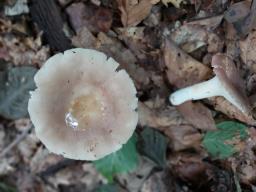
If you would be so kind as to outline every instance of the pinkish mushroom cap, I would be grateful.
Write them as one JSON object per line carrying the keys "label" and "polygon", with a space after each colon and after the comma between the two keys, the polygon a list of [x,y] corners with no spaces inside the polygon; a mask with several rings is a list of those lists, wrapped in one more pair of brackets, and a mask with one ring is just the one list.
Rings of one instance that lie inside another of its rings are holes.
{"label": "pinkish mushroom cap", "polygon": [[178,105],[186,101],[191,100],[196,100],[216,96],[222,96],[244,113],[249,114],[251,113],[251,110],[248,99],[245,94],[243,87],[243,82],[241,78],[235,65],[230,58],[223,54],[215,54],[212,59],[212,63],[213,71],[215,72],[216,76],[211,79],[207,81],[190,86],[179,90],[170,95],[170,102],[174,105]]}
{"label": "pinkish mushroom cap", "polygon": [[126,71],[122,70],[117,71],[118,63],[104,54],[95,50],[76,48],[55,55],[47,61],[35,76],[35,81],[38,88],[31,93],[31,97],[28,106],[28,110],[32,121],[35,127],[36,134],[39,138],[51,152],[62,155],[67,158],[85,160],[96,160],[120,149],[128,140],[132,135],[136,127],[138,120],[138,115],[136,111],[138,103],[135,86]]}

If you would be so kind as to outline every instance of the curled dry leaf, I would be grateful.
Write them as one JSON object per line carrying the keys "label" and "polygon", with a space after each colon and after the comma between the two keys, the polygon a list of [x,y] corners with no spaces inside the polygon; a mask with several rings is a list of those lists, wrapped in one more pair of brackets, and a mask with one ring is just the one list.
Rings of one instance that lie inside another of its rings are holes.
{"label": "curled dry leaf", "polygon": [[190,101],[189,101],[177,106],[178,111],[183,115],[185,119],[195,127],[199,129],[206,130],[215,130],[216,128],[214,119],[213,119],[211,111],[201,103],[193,103]]}
{"label": "curled dry leaf", "polygon": [[43,146],[39,146],[41,147],[38,147],[36,152],[34,154],[30,159],[29,165],[32,172],[35,173],[39,174],[42,173],[49,168],[49,167],[58,163],[65,158],[61,157],[63,156],[58,156],[51,153],[45,148]]}
{"label": "curled dry leaf", "polygon": [[121,12],[121,19],[123,26],[127,27],[130,26],[135,26],[138,24],[148,16],[151,10],[153,2],[152,2],[148,0],[135,1],[129,0],[117,0],[118,5],[119,9]]}
{"label": "curled dry leaf", "polygon": [[[193,155],[188,153],[176,153],[175,155],[169,156],[169,165],[173,170],[174,168],[174,172],[178,177],[187,182],[190,182],[191,184],[195,184],[199,186],[204,182],[206,182],[207,177],[208,177],[206,172],[209,167],[209,166],[206,162],[202,161],[202,160],[201,156],[197,155]],[[200,181],[200,183],[197,182]]]}
{"label": "curled dry leaf", "polygon": [[252,71],[252,72],[256,73],[256,57],[255,53],[256,45],[256,31],[252,32],[251,32],[245,40],[241,40],[240,43],[241,57],[243,61]]}
{"label": "curled dry leaf", "polygon": [[192,25],[185,24],[178,28],[173,32],[172,32],[170,37],[181,49],[189,53],[207,44],[207,38],[208,34],[206,30],[200,26]]}
{"label": "curled dry leaf", "polygon": [[89,28],[83,27],[77,31],[77,35],[72,37],[72,44],[76,47],[92,48],[96,47],[97,41],[96,37],[87,29]]}
{"label": "curled dry leaf", "polygon": [[153,109],[141,102],[139,102],[138,106],[139,120],[139,124],[142,126],[147,126],[163,130],[164,127],[168,127],[172,125],[178,125],[183,123],[187,123],[184,120],[174,107],[171,107],[167,106],[157,109]]}
{"label": "curled dry leaf", "polygon": [[166,71],[169,82],[179,88],[197,83],[203,80],[208,78],[210,76],[211,72],[210,68],[197,61],[187,54],[184,51],[179,48],[172,42],[168,40],[165,40],[164,51],[163,49],[164,55],[164,61],[167,68],[167,71]]}
{"label": "curled dry leaf", "polygon": [[117,175],[117,180],[123,185],[125,185],[128,190],[129,191],[136,192],[140,192],[141,190],[141,188],[144,182],[149,176],[153,170],[153,169],[155,166],[156,165],[152,162],[147,160],[142,157],[141,156],[140,161],[138,167],[133,171],[127,174],[121,174]]}
{"label": "curled dry leaf", "polygon": [[237,3],[232,4],[225,13],[224,17],[229,23],[233,23],[239,21],[239,20],[244,18],[248,15],[250,11],[250,7],[251,3],[249,0],[245,0]]}
{"label": "curled dry leaf", "polygon": [[168,169],[164,170],[166,171],[157,172],[153,173],[143,184],[142,189],[141,187],[141,192],[175,192],[176,190],[174,186],[175,186],[175,181],[173,177]]}
{"label": "curled dry leaf", "polygon": [[199,148],[202,136],[198,131],[187,122],[181,116],[174,107],[165,106],[157,109],[150,108],[146,105],[144,103],[140,102],[138,106],[139,120],[139,124],[142,126],[147,126],[155,128],[163,132],[170,139],[171,145],[174,151],[178,151],[190,148]]}
{"label": "curled dry leaf", "polygon": [[233,105],[225,99],[221,97],[215,97],[211,98],[207,98],[217,111],[220,111],[226,115],[230,118],[232,119],[236,119],[242,122],[244,122],[248,124],[253,125],[255,124],[255,122],[254,118],[243,113]]}
{"label": "curled dry leaf", "polygon": [[216,53],[222,50],[223,46],[223,41],[214,33],[204,28],[206,27],[197,24],[187,23],[178,28],[173,32],[171,34],[171,39],[182,49],[186,52],[190,53],[203,46],[208,46],[208,52],[215,53]]}
{"label": "curled dry leaf", "polygon": [[186,23],[189,25],[194,25],[201,26],[203,27],[209,31],[216,29],[220,24],[223,18],[223,15],[220,15],[216,16],[212,16],[214,17],[200,19]]}
{"label": "curled dry leaf", "polygon": [[37,149],[39,141],[34,132],[28,134],[25,139],[20,142],[17,146],[18,149],[24,162],[27,163],[29,163],[32,157],[35,153]]}
{"label": "curled dry leaf", "polygon": [[255,153],[256,141],[256,133],[255,128],[249,128],[249,135],[250,137],[244,142],[246,142],[244,146],[243,150],[240,150],[239,154],[230,159],[231,163],[232,161],[232,166],[235,171],[238,175],[239,179],[241,179],[243,183],[249,184],[255,182],[256,180],[256,174],[255,170],[256,166],[256,157]]}
{"label": "curled dry leaf", "polygon": [[8,35],[8,34],[0,37],[0,60],[1,58],[7,61],[11,61],[16,65],[42,65],[42,64],[49,56],[49,47],[47,46],[42,46],[41,43],[41,35],[36,38],[36,39],[29,37],[24,38],[20,38],[16,36]]}
{"label": "curled dry leaf", "polygon": [[170,143],[173,150],[174,151],[181,151],[187,149],[195,149],[199,151],[200,151],[200,146],[202,137],[201,133],[199,133],[197,129],[196,129],[190,125],[172,125],[174,126],[165,127],[164,126],[163,131],[170,139]]}
{"label": "curled dry leaf", "polygon": [[75,30],[77,32],[83,27],[85,27],[91,31],[92,32],[100,32],[100,31],[104,32],[108,32],[112,24],[112,14],[110,10],[102,7],[98,7],[93,5],[85,5],[85,4],[81,2],[79,3],[74,3],[69,6],[66,10],[69,16],[71,23],[72,26]]}

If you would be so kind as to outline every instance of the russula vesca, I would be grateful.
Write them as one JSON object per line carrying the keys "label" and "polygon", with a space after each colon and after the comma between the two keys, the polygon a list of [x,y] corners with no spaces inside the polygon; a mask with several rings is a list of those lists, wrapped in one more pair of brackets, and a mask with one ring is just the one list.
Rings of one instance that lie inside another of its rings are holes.
{"label": "russula vesca", "polygon": [[215,54],[212,59],[212,64],[213,70],[216,76],[211,79],[207,81],[196,84],[179,90],[171,94],[169,98],[171,103],[174,105],[178,105],[183,103],[189,100],[197,100],[215,96],[222,96],[244,113],[249,114],[251,110],[249,103],[244,91],[242,79],[240,77],[238,71],[235,66],[235,65],[229,57],[224,54]]}
{"label": "russula vesca", "polygon": [[48,59],[35,76],[35,82],[38,88],[31,93],[31,97],[28,104],[28,110],[32,121],[35,127],[36,134],[38,137],[51,152],[62,155],[67,158],[85,160],[96,160],[120,149],[128,140],[132,135],[136,127],[138,120],[138,114],[136,110],[138,104],[138,100],[136,96],[136,90],[132,80],[124,70],[116,70],[119,64],[113,59],[98,51],[88,49],[76,48],[55,55]]}

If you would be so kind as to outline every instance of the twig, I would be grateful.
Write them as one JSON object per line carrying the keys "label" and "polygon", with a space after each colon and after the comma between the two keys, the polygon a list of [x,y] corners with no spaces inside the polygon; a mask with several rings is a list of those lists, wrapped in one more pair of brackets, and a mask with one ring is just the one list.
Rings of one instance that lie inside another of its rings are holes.
{"label": "twig", "polygon": [[32,129],[33,126],[31,125],[30,127],[25,130],[19,135],[14,139],[15,140],[11,142],[0,154],[0,159],[2,158],[12,150],[13,148],[14,147],[24,139]]}

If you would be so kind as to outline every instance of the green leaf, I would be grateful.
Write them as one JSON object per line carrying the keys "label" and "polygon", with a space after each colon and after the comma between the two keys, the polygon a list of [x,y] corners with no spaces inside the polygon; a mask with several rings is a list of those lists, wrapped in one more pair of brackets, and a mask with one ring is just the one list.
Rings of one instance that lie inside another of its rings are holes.
{"label": "green leaf", "polygon": [[237,152],[234,143],[237,142],[241,141],[247,138],[248,134],[246,130],[247,127],[243,124],[231,121],[224,121],[226,122],[219,123],[216,127],[220,130],[207,132],[203,140],[203,145],[206,149],[214,158],[218,158],[222,159],[227,158],[231,156],[235,153]]}
{"label": "green leaf", "polygon": [[0,191],[3,192],[16,192],[16,190],[12,187],[9,186],[4,183],[0,182]]}
{"label": "green leaf", "polygon": [[123,173],[128,172],[136,168],[138,163],[138,154],[136,148],[136,142],[137,140],[136,135],[133,135],[126,144],[124,144],[122,148],[118,151],[107,156],[99,160],[93,162],[97,170],[111,182],[113,181],[113,176],[118,173]]}
{"label": "green leaf", "polygon": [[141,134],[142,140],[139,146],[140,151],[142,154],[150,159],[158,165],[162,167],[164,167],[166,164],[166,154],[168,139],[159,132],[154,129],[150,128],[146,127]]}
{"label": "green leaf", "polygon": [[38,70],[32,67],[16,67],[14,68],[10,68],[4,71],[5,72],[0,72],[0,115],[6,118],[11,119],[15,119],[25,117],[28,115],[27,108],[28,100],[30,96],[29,91],[35,89],[35,84],[33,78],[35,74]]}
{"label": "green leaf", "polygon": [[96,189],[96,192],[118,192],[118,187],[116,185],[112,184],[104,184],[106,185],[102,185]]}

